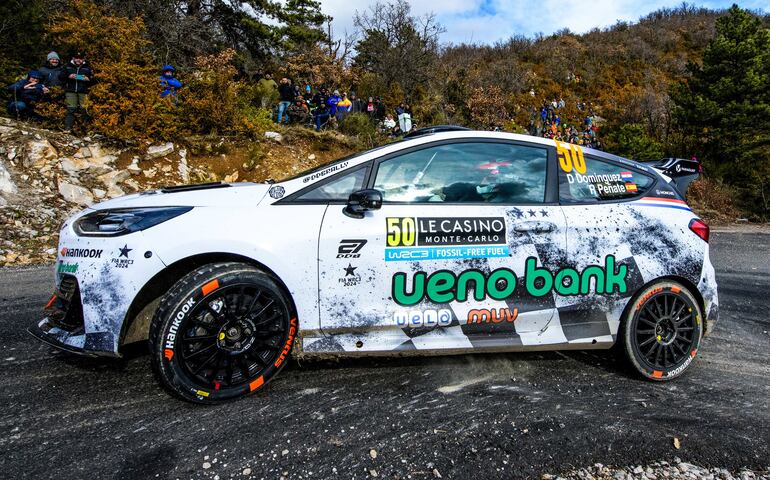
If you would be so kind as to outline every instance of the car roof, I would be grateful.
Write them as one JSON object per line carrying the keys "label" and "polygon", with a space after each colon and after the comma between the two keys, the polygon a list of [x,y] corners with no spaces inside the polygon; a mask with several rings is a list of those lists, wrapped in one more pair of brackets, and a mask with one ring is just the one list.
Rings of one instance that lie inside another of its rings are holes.
{"label": "car roof", "polygon": [[[390,153],[417,145],[452,139],[494,139],[519,141],[549,147],[554,147],[556,142],[552,139],[514,133],[473,130],[455,130],[423,134],[417,137],[402,140],[390,145],[398,146],[391,151],[385,151],[385,148],[378,149],[376,153],[379,155],[386,153]],[[606,152],[581,146],[585,153],[634,166],[645,171],[653,171],[651,168],[639,162],[622,157]]]}

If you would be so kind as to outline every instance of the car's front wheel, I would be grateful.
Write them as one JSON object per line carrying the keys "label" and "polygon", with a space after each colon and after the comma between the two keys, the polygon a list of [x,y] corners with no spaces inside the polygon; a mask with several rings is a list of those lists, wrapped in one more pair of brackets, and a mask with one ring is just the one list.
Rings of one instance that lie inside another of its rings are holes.
{"label": "car's front wheel", "polygon": [[699,304],[691,292],[683,285],[675,281],[664,280],[652,283],[636,296],[625,317],[622,330],[624,351],[632,366],[643,376],[654,381],[667,381],[682,375],[695,358],[702,337],[703,327],[703,319]]}
{"label": "car's front wheel", "polygon": [[179,280],[162,299],[153,319],[150,334],[153,370],[162,385],[172,393],[186,400],[198,403],[215,403],[241,397],[261,388],[286,364],[298,330],[296,318],[292,316],[290,303],[280,287],[270,276],[249,265],[238,263],[217,263],[201,267]]}

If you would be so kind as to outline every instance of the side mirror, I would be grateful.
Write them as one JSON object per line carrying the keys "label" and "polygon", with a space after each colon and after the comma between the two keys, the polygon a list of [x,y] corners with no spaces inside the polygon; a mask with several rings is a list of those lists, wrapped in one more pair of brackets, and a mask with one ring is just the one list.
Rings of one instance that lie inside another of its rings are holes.
{"label": "side mirror", "polygon": [[351,193],[346,206],[343,210],[343,213],[347,216],[359,219],[364,218],[364,212],[371,210],[376,210],[381,208],[382,204],[382,194],[378,190],[370,189],[365,189]]}

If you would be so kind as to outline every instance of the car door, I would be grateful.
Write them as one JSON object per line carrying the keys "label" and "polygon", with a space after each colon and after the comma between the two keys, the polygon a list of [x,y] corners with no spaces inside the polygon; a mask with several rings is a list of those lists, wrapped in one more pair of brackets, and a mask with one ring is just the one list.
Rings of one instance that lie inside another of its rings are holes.
{"label": "car door", "polygon": [[[599,267],[604,273],[603,277],[590,279],[585,275],[586,291],[575,295],[557,297],[557,307],[565,335],[571,343],[599,344],[612,343],[615,338],[623,310],[629,298],[639,288],[654,277],[655,273],[649,270],[651,256],[643,253],[666,248],[666,233],[647,231],[651,226],[642,221],[633,201],[642,197],[654,185],[654,178],[627,160],[616,157],[606,158],[584,153],[581,147],[556,142],[559,161],[559,194],[567,222],[567,238],[568,264],[578,272]],[[623,281],[610,290],[606,284],[607,277],[614,274],[622,275]]]}
{"label": "car door", "polygon": [[356,219],[346,215],[342,206],[330,206],[324,216],[319,241],[319,294],[322,331],[328,336],[323,349],[350,351],[386,351],[410,349],[459,349],[564,343],[558,324],[552,291],[529,293],[524,278],[525,271],[560,262],[566,245],[565,219],[555,197],[549,198],[548,177],[555,181],[555,156],[546,146],[523,143],[464,139],[422,145],[376,160],[368,186],[382,192],[383,206]]}

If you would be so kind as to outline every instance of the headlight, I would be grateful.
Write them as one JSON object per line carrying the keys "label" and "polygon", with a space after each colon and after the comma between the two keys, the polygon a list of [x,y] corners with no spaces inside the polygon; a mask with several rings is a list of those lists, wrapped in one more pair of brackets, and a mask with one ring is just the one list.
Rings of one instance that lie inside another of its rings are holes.
{"label": "headlight", "polygon": [[194,207],[146,207],[142,208],[130,208],[95,211],[84,216],[75,221],[73,227],[76,233],[81,236],[118,236],[144,230],[190,211]]}

